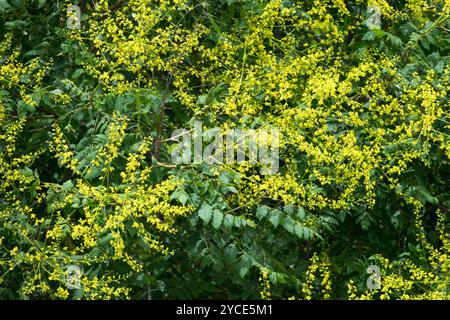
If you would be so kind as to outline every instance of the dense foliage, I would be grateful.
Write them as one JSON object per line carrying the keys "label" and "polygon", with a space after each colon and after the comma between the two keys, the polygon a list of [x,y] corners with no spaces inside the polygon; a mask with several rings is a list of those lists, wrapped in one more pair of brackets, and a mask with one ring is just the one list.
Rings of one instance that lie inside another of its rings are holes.
{"label": "dense foliage", "polygon": [[[450,299],[450,242],[449,233],[450,193],[450,0],[307,0],[169,0],[91,1],[0,0],[0,299],[222,298],[227,299]],[[178,128],[192,128],[197,120],[206,128],[280,129],[280,165],[277,174],[261,175],[261,163],[249,161],[214,165],[207,163],[173,164],[171,133]],[[68,28],[68,6],[75,4],[81,8],[81,28]],[[379,266],[381,283],[374,290],[367,287],[369,265]],[[67,271],[76,268],[81,271],[78,286],[68,285]]]}

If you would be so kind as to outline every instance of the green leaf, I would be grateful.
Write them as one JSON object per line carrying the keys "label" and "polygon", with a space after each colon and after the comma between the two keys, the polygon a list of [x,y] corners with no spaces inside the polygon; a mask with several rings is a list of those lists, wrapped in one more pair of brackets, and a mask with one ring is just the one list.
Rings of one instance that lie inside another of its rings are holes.
{"label": "green leaf", "polygon": [[274,284],[275,285],[279,284],[277,285],[285,284],[287,283],[286,276],[287,275],[277,272],[270,272],[269,274],[269,278],[270,282]]}
{"label": "green leaf", "polygon": [[375,33],[371,31],[369,31],[365,33],[362,39],[364,41],[370,41],[375,39],[376,37]]}
{"label": "green leaf", "polygon": [[305,240],[312,240],[314,234],[313,231],[309,228],[303,228],[303,236]]}
{"label": "green leaf", "polygon": [[269,212],[270,208],[264,205],[257,207],[256,216],[256,217],[259,221],[260,220],[264,218],[267,217],[267,216]]}
{"label": "green leaf", "polygon": [[212,207],[208,204],[203,204],[201,208],[199,209],[198,214],[201,219],[206,223],[204,224],[208,224],[211,219],[212,215]]}
{"label": "green leaf", "polygon": [[442,73],[444,69],[445,65],[444,61],[439,61],[434,68],[438,73]]}
{"label": "green leaf", "polygon": [[389,40],[392,45],[393,46],[397,48],[401,48],[403,47],[403,43],[401,39],[400,38],[389,33],[387,35]]}
{"label": "green leaf", "polygon": [[47,0],[39,0],[38,5],[38,9],[42,8],[45,4],[46,4]]}
{"label": "green leaf", "polygon": [[74,185],[72,181],[71,180],[67,180],[69,181],[64,182],[62,186],[63,190],[65,191],[69,191],[73,189],[74,187]]}
{"label": "green leaf", "polygon": [[244,278],[248,272],[249,270],[249,268],[247,267],[244,267],[240,268],[239,272],[239,276],[242,278]]}
{"label": "green leaf", "polygon": [[223,219],[223,215],[221,211],[216,209],[215,209],[213,213],[213,219],[212,224],[215,229],[219,229],[222,224]]}
{"label": "green leaf", "polygon": [[304,230],[302,226],[301,225],[297,223],[294,228],[294,232],[297,237],[301,239],[302,239],[304,234]]}
{"label": "green leaf", "polygon": [[295,235],[295,226],[296,222],[291,218],[289,217],[285,217],[287,218],[283,219],[282,224],[285,230],[289,233],[293,235]]}
{"label": "green leaf", "polygon": [[306,217],[306,212],[304,208],[303,207],[299,207],[301,208],[298,208],[297,215],[300,220],[304,220]]}
{"label": "green leaf", "polygon": [[110,241],[113,240],[113,236],[112,233],[109,233],[99,239],[98,244],[100,245],[104,245],[109,244]]}
{"label": "green leaf", "polygon": [[10,30],[19,30],[23,29],[29,25],[29,23],[25,21],[21,20],[14,20],[16,21],[11,21],[4,23],[5,29]]}
{"label": "green leaf", "polygon": [[170,199],[171,200],[178,200],[181,204],[185,205],[187,202],[189,198],[188,194],[183,190],[181,189],[177,189],[171,194]]}
{"label": "green leaf", "polygon": [[292,205],[288,205],[284,206],[284,212],[289,215],[292,215],[294,212],[294,206]]}
{"label": "green leaf", "polygon": [[277,228],[280,222],[280,211],[277,209],[270,211],[270,215],[269,220],[275,228]]}
{"label": "green leaf", "polygon": [[84,70],[82,69],[77,69],[72,75],[72,79],[74,79],[74,80],[79,78],[84,72]]}
{"label": "green leaf", "polygon": [[8,10],[12,8],[10,5],[7,1],[8,0],[0,0],[0,13],[6,12]]}
{"label": "green leaf", "polygon": [[377,38],[381,38],[387,35],[387,33],[381,29],[379,29],[375,28],[371,30],[375,35]]}
{"label": "green leaf", "polygon": [[230,214],[226,214],[223,220],[223,224],[225,228],[230,229],[233,227],[234,221],[234,216]]}

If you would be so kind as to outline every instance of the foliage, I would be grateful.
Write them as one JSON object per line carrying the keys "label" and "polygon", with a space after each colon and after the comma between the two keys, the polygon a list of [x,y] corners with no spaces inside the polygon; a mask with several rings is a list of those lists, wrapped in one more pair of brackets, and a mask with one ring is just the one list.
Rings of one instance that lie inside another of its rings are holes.
{"label": "foliage", "polygon": [[[450,2],[446,0],[395,1],[375,0],[202,0],[58,1],[36,0],[0,0],[0,298],[5,299],[146,299],[157,298],[288,299],[449,299],[450,132],[449,88],[450,84]],[[205,128],[280,129],[280,169],[275,175],[261,175],[261,164],[249,162],[213,165],[205,163],[176,165],[171,162],[171,133],[177,128],[191,128],[199,119]],[[67,29],[67,6],[78,3],[82,11],[80,29]],[[381,268],[381,290],[368,290],[366,269],[374,264]],[[67,271],[72,265],[81,269],[80,287],[67,286]],[[381,25],[377,23],[370,8],[379,9]]]}

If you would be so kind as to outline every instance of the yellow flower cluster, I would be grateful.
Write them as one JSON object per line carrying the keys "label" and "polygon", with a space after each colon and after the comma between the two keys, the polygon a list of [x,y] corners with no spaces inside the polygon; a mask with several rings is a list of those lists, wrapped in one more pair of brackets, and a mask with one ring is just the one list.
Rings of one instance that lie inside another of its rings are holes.
{"label": "yellow flower cluster", "polygon": [[[125,170],[120,173],[123,184],[107,186],[102,185],[94,186],[89,183],[84,174],[75,168],[76,160],[73,152],[68,150],[67,144],[63,141],[61,130],[55,126],[54,147],[57,157],[62,158],[61,165],[67,164],[81,177],[75,181],[75,188],[71,189],[57,206],[60,211],[68,206],[74,207],[75,203],[84,203],[82,209],[84,218],[78,221],[66,221],[72,230],[72,239],[81,241],[74,252],[82,252],[98,245],[101,236],[107,236],[114,252],[113,258],[118,260],[122,259],[133,268],[139,270],[142,266],[127,252],[125,237],[127,230],[125,225],[129,224],[134,231],[145,243],[151,249],[168,255],[169,251],[158,239],[157,233],[149,231],[153,228],[160,232],[176,232],[172,227],[177,217],[187,215],[192,209],[188,207],[174,205],[170,204],[170,194],[182,181],[174,178],[163,181],[156,185],[148,184],[151,167],[141,168],[149,148],[150,140],[143,142],[136,152],[128,155]],[[115,158],[119,156],[119,150],[125,134],[126,122],[118,116],[114,116],[114,120],[109,128],[108,143],[100,149],[96,157],[88,167],[103,165],[102,174],[99,180],[104,182],[104,178],[116,170],[110,165]],[[55,228],[48,236],[54,239],[60,239],[60,228]],[[50,186],[56,190],[60,190],[60,186]]]}
{"label": "yellow flower cluster", "polygon": [[[404,86],[404,79],[395,72],[397,59],[385,56],[376,49],[367,49],[357,66],[348,67],[335,47],[343,44],[350,30],[343,30],[340,26],[350,13],[344,1],[316,0],[309,4],[304,3],[286,4],[280,0],[263,2],[261,14],[243,17],[247,32],[224,31],[211,47],[198,42],[208,29],[199,22],[187,28],[179,24],[176,29],[167,19],[175,8],[169,1],[136,0],[113,12],[109,9],[107,1],[100,1],[86,29],[87,38],[96,47],[95,62],[85,66],[110,90],[121,92],[157,85],[149,73],[170,74],[161,85],[173,78],[175,95],[182,104],[193,111],[197,117],[209,116],[215,125],[223,127],[248,126],[258,117],[263,117],[262,122],[281,128],[283,134],[281,145],[286,165],[281,175],[262,177],[247,172],[237,198],[238,203],[249,207],[255,197],[269,197],[287,204],[302,204],[313,210],[325,209],[345,209],[362,203],[372,208],[375,203],[374,189],[381,176],[386,177],[393,188],[411,162],[420,159],[425,162],[425,155],[433,143],[445,150],[450,150],[447,135],[434,130],[435,122],[447,113],[442,104],[449,88],[434,85],[436,77],[443,77],[432,72],[425,78],[415,74],[417,86],[409,86],[401,97],[393,96],[390,90],[393,83]],[[374,0],[363,3],[380,8],[383,19],[392,19],[399,14],[388,1]],[[215,90],[226,92],[206,104],[198,103],[199,90],[204,96]],[[297,162],[292,157],[294,150],[302,155],[305,169],[300,173]],[[193,76],[203,84],[217,84],[217,87],[190,85]],[[185,62],[184,57],[196,55],[195,66]],[[296,36],[291,35],[300,29],[313,31],[314,36],[306,32]],[[422,115],[407,121],[404,116],[413,114]],[[127,73],[135,75],[129,79]],[[419,141],[425,141],[417,148]]]}
{"label": "yellow flower cluster", "polygon": [[375,258],[381,269],[381,289],[377,290],[370,290],[358,295],[357,289],[352,281],[348,283],[348,295],[350,299],[397,299],[408,300],[412,299],[423,300],[433,299],[434,300],[446,300],[450,299],[449,289],[450,269],[450,242],[445,225],[447,220],[445,215],[438,210],[438,222],[437,229],[442,244],[440,248],[435,248],[427,241],[421,220],[420,211],[420,207],[415,214],[417,232],[417,236],[420,246],[420,253],[424,255],[425,261],[419,262],[414,262],[408,258],[392,262],[378,254]]}
{"label": "yellow flower cluster", "polygon": [[[71,37],[84,44],[87,38],[93,46],[95,54],[95,63],[85,63],[85,69],[108,89],[119,94],[139,88],[154,88],[158,81],[154,76],[155,72],[176,73],[184,61],[185,57],[196,49],[199,43],[199,38],[206,32],[206,28],[199,24],[193,26],[193,31],[187,30],[171,21],[170,11],[183,8],[182,1],[154,0],[134,0],[125,2],[120,10],[111,10],[108,1],[99,1],[94,11],[89,13],[88,20],[87,34],[81,34],[82,31],[72,30],[68,33]],[[177,8],[177,4],[181,6]]]}
{"label": "yellow flower cluster", "polygon": [[[348,25],[350,10],[344,0],[282,1],[258,1],[261,14],[242,15],[239,26],[231,25],[217,33],[214,20],[208,14],[205,1],[195,6],[184,0],[129,0],[114,10],[112,1],[100,0],[88,15],[83,29],[67,31],[68,37],[76,41],[82,49],[84,70],[109,94],[119,96],[145,89],[163,88],[176,98],[184,110],[200,118],[208,118],[210,125],[225,128],[262,128],[269,125],[279,128],[282,134],[280,145],[282,164],[278,174],[262,177],[251,162],[220,166],[213,174],[217,176],[223,171],[236,170],[242,181],[227,201],[250,216],[254,207],[263,199],[280,206],[294,205],[314,212],[349,210],[363,204],[369,211],[375,207],[377,183],[386,182],[404,202],[413,207],[420,253],[426,258],[414,264],[409,258],[399,262],[377,257],[383,269],[381,290],[359,293],[353,282],[348,283],[349,298],[413,299],[424,298],[449,298],[448,290],[450,246],[443,212],[439,211],[438,229],[442,247],[435,248],[427,242],[421,221],[422,204],[400,188],[400,181],[415,162],[431,167],[429,157],[433,149],[442,150],[450,160],[449,123],[440,123],[449,118],[448,98],[450,67],[444,66],[441,72],[431,69],[425,74],[416,72],[406,77],[396,70],[407,56],[387,56],[375,47],[363,48],[350,57],[344,48],[359,25]],[[0,222],[23,240],[19,245],[3,244],[9,254],[0,263],[7,270],[22,268],[25,280],[21,290],[23,295],[44,294],[61,299],[68,299],[73,292],[64,285],[65,266],[75,263],[91,268],[113,263],[124,263],[133,274],[146,269],[134,248],[140,247],[150,254],[171,254],[160,234],[176,232],[175,221],[193,211],[192,207],[176,204],[171,199],[172,192],[185,182],[173,176],[157,183],[152,180],[151,139],[140,140],[131,152],[121,147],[129,129],[129,119],[116,113],[112,115],[104,142],[86,163],[69,143],[59,125],[53,125],[53,139],[48,147],[62,166],[70,171],[64,185],[43,182],[29,167],[44,151],[22,154],[16,150],[19,134],[27,126],[27,118],[14,115],[0,100],[0,187],[5,204],[0,211]],[[43,62],[38,57],[23,63],[20,50],[11,48],[13,34],[7,33],[0,44],[0,84],[32,109],[37,106],[37,91],[53,61]],[[399,17],[412,16],[424,25],[429,14],[439,15],[441,22],[448,18],[450,1],[408,0],[404,13],[385,0],[362,0],[357,3],[379,8],[383,21],[390,22]],[[327,256],[314,254],[307,270],[302,292],[305,299],[331,297],[331,266]],[[87,299],[129,297],[130,290],[120,285],[127,276],[102,275],[79,278]],[[261,299],[271,299],[269,270],[260,269]],[[51,97],[56,104],[71,104],[71,96],[61,91],[53,91]],[[184,18],[197,9],[204,10],[207,21],[184,22]],[[319,222],[313,214],[303,225],[314,228]],[[44,213],[41,204],[46,196],[50,204]],[[36,239],[44,239],[43,244],[36,247]],[[184,16],[176,22],[172,16]],[[23,221],[10,218],[20,215]]]}
{"label": "yellow flower cluster", "polygon": [[261,269],[260,272],[260,276],[258,280],[260,281],[262,288],[261,292],[260,290],[260,295],[261,299],[265,300],[269,300],[271,299],[271,295],[270,288],[271,288],[269,279],[268,278],[268,271],[264,269]]}
{"label": "yellow flower cluster", "polygon": [[73,151],[71,151],[69,145],[67,144],[62,132],[58,125],[54,124],[53,127],[53,142],[50,146],[50,151],[54,152],[56,156],[59,160],[62,166],[68,165],[66,166],[75,172],[77,171],[78,160],[75,157]]}
{"label": "yellow flower cluster", "polygon": [[29,61],[26,65],[20,61],[20,50],[11,48],[13,37],[13,33],[6,33],[0,46],[0,56],[8,57],[0,62],[0,84],[6,88],[17,91],[21,100],[29,106],[33,108],[37,106],[37,101],[33,98],[33,94],[41,83],[46,73],[53,63],[51,60],[46,63],[42,63],[39,58],[35,58]]}
{"label": "yellow flower cluster", "polygon": [[112,116],[113,120],[109,128],[107,137],[108,141],[106,145],[102,146],[98,151],[96,157],[91,162],[87,170],[87,174],[91,173],[94,167],[102,167],[100,171],[107,176],[115,169],[112,167],[112,163],[118,156],[119,148],[123,140],[127,126],[126,118],[119,117],[116,113]]}
{"label": "yellow flower cluster", "polygon": [[306,275],[306,279],[303,285],[302,290],[303,295],[305,300],[310,300],[315,297],[315,293],[313,292],[316,288],[316,280],[318,275],[321,277],[320,284],[321,289],[320,292],[323,296],[321,297],[324,299],[330,299],[331,295],[331,281],[330,264],[326,255],[320,256],[316,254],[310,259],[311,263],[307,270]]}
{"label": "yellow flower cluster", "polygon": [[[14,247],[9,250],[9,257],[0,261],[0,265],[14,271],[18,267],[28,270],[20,293],[24,296],[31,296],[35,294],[61,299],[68,299],[73,293],[66,283],[67,266],[76,263],[85,267],[116,261],[127,264],[135,273],[141,271],[143,266],[132,247],[133,241],[139,241],[148,253],[170,254],[171,252],[160,239],[160,233],[173,233],[177,231],[173,226],[177,218],[189,214],[193,208],[171,203],[170,195],[183,181],[173,177],[154,185],[149,178],[151,170],[146,164],[145,157],[150,145],[150,140],[143,141],[136,151],[124,157],[129,161],[122,172],[117,172],[111,164],[112,159],[121,155],[120,147],[125,134],[126,123],[124,118],[115,115],[109,129],[108,143],[99,150],[97,159],[101,157],[101,164],[107,166],[108,170],[103,170],[102,177],[112,174],[116,174],[122,177],[122,184],[113,184],[100,178],[106,185],[95,183],[87,179],[85,173],[78,169],[79,161],[67,142],[62,131],[58,125],[53,125],[53,140],[49,147],[62,166],[71,169],[75,180],[66,181],[63,185],[39,181],[37,176],[29,169],[23,169],[30,166],[34,160],[43,154],[44,149],[30,154],[17,155],[14,145],[26,122],[25,117],[12,122],[3,106],[0,110],[0,118],[8,118],[8,121],[2,121],[0,129],[0,145],[7,151],[0,154],[0,186],[3,198],[9,205],[0,209],[0,220],[19,236],[24,247]],[[82,298],[93,299],[129,298],[130,289],[120,285],[128,275],[103,274],[93,278],[83,275],[80,281],[84,292]],[[37,210],[45,197],[57,195],[48,210],[54,210],[50,219],[44,218],[43,212]],[[35,247],[35,229],[46,230],[44,236],[44,248]],[[29,228],[24,228],[21,221],[13,219],[18,213],[29,222]],[[28,202],[23,202],[21,195],[31,191],[35,194]],[[95,248],[103,248],[97,255],[92,257],[88,254]],[[73,256],[83,257],[74,262]]]}

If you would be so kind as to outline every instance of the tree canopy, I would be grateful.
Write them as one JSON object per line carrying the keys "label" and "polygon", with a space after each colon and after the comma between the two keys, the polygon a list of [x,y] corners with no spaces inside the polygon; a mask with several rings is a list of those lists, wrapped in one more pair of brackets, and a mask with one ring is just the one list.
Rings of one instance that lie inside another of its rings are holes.
{"label": "tree canopy", "polygon": [[[450,299],[450,240],[449,233],[450,191],[450,0],[307,0],[166,0],[94,1],[0,0],[0,299]],[[252,159],[247,152],[244,161],[189,161],[174,163],[172,154],[178,145],[172,133],[183,128],[190,134],[199,125],[202,151],[211,143],[207,131],[264,133],[265,139],[278,141],[277,170],[265,173],[262,158]]]}

